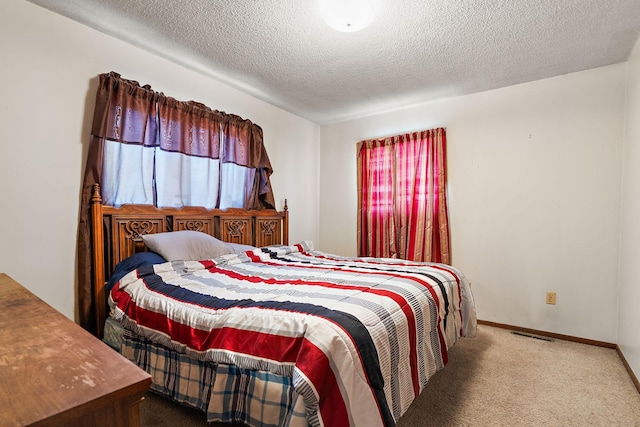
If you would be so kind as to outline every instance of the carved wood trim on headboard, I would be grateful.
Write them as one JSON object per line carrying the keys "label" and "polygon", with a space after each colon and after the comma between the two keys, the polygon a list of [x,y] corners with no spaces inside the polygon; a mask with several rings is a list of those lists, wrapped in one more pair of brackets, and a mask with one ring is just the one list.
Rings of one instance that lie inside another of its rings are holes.
{"label": "carved wood trim on headboard", "polygon": [[272,209],[259,210],[233,209],[207,209],[203,207],[159,208],[149,205],[126,205],[115,207],[102,204],[99,185],[95,183],[92,199],[92,231],[94,304],[97,328],[96,334],[100,337],[106,319],[105,306],[106,296],[103,289],[118,262],[138,252],[147,250],[142,240],[141,235],[170,231],[189,230],[201,231],[226,242],[245,244],[259,247],[280,244],[289,244],[288,229],[288,208],[286,199],[283,212]]}

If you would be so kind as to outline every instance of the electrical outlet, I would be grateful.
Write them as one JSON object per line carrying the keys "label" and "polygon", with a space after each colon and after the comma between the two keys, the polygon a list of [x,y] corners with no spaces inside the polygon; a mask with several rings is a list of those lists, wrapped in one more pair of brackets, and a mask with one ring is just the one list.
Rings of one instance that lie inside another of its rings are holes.
{"label": "electrical outlet", "polygon": [[546,295],[546,304],[556,305],[556,293],[554,292],[547,292]]}

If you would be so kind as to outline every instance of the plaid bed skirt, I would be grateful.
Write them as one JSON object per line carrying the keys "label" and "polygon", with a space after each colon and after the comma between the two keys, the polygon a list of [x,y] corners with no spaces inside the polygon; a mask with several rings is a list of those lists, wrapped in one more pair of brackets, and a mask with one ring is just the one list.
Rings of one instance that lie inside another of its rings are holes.
{"label": "plaid bed skirt", "polygon": [[121,344],[121,353],[152,376],[152,390],[180,403],[206,412],[208,422],[241,422],[253,427],[307,427],[308,423],[303,399],[293,388],[291,378],[276,375],[269,372],[244,369],[231,365],[217,364],[199,360],[184,354],[176,352],[124,329]]}

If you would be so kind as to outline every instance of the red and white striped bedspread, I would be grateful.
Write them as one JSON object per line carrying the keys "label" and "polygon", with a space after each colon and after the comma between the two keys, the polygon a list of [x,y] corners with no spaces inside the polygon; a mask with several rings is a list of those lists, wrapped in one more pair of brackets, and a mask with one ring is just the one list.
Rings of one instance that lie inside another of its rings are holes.
{"label": "red and white striped bedspread", "polygon": [[392,426],[420,393],[430,377],[447,363],[449,348],[462,336],[474,336],[476,329],[475,305],[467,280],[462,273],[448,265],[416,263],[393,259],[347,258],[314,251],[311,241],[296,245],[272,247],[201,261],[169,262],[139,269],[126,275],[114,287],[109,298],[113,316],[127,328],[168,347],[202,360],[267,371],[291,377],[295,390],[304,398],[309,425],[354,426]]}

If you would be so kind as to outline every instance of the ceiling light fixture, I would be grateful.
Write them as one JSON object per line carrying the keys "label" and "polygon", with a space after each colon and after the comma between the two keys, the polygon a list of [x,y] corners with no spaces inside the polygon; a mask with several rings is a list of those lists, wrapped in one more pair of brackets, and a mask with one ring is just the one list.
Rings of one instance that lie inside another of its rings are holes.
{"label": "ceiling light fixture", "polygon": [[379,0],[318,0],[318,7],[323,18],[328,25],[336,30],[344,32],[352,32],[360,30],[370,24],[374,18],[379,5]]}

